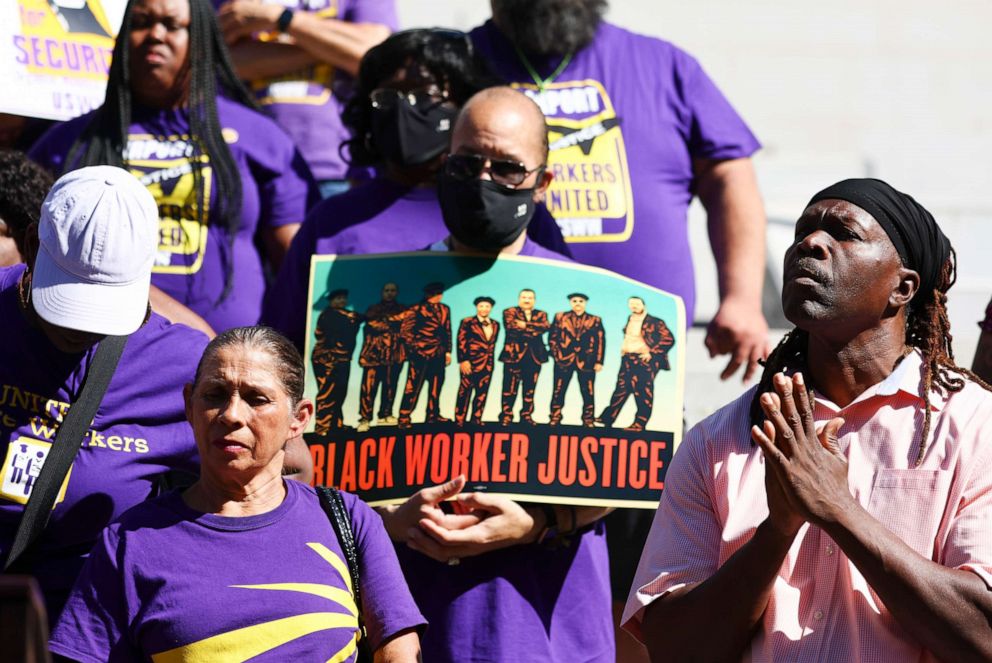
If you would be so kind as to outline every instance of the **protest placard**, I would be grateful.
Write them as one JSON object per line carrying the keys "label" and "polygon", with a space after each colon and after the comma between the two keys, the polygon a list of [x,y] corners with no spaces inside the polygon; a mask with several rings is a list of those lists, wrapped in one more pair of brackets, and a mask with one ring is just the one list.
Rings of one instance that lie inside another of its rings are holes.
{"label": "protest placard", "polygon": [[66,120],[97,108],[103,101],[115,38],[127,0],[7,0],[0,4],[0,76],[4,83],[5,94],[0,94],[0,112],[56,120]]}
{"label": "protest placard", "polygon": [[542,259],[425,252],[368,256],[314,256],[311,272],[306,359],[308,368],[306,395],[316,402],[316,414],[307,440],[314,464],[315,481],[358,493],[371,504],[399,503],[421,488],[465,474],[468,490],[498,492],[520,500],[654,509],[664,484],[664,475],[682,433],[685,314],[681,299],[601,269]]}

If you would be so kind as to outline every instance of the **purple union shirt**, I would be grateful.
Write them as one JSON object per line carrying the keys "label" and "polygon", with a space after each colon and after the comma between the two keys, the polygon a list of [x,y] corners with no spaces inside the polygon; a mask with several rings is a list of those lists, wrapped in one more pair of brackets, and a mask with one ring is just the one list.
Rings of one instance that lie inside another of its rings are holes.
{"label": "purple union shirt", "polygon": [[[693,159],[729,159],[749,156],[760,147],[750,130],[693,57],[665,41],[632,33],[603,21],[592,43],[574,56],[566,68],[541,94],[512,46],[490,20],[470,33],[477,48],[501,76],[523,90],[542,107],[549,125],[549,166],[555,177],[548,195],[548,208],[557,220],[576,260],[611,270],[682,297],[690,323],[694,313],[694,283],[686,217],[693,194]],[[560,56],[532,62],[540,75],[549,77],[561,60]]]}
{"label": "purple union shirt", "polygon": [[[357,619],[346,562],[336,535],[312,488],[286,479],[287,496],[276,509],[260,515],[234,518],[202,513],[189,508],[177,491],[135,507],[104,531],[78,581],[50,640],[51,651],[87,663],[145,660],[162,661],[330,661],[353,663]],[[342,494],[350,515],[358,553],[364,619],[372,649],[402,630],[422,629],[425,623],[402,578],[395,555],[379,516],[354,495]]]}
{"label": "purple union shirt", "polygon": [[[217,100],[218,118],[241,178],[243,192],[240,223],[232,242],[227,230],[211,218],[208,205],[206,227],[196,222],[194,179],[189,167],[188,120],[185,111],[159,111],[135,107],[125,159],[130,170],[145,184],[158,202],[160,218],[160,242],[152,283],[206,319],[217,333],[232,327],[256,324],[259,318],[265,285],[261,259],[254,243],[257,231],[300,222],[317,195],[311,174],[288,136],[269,118],[220,96]],[[56,173],[69,169],[64,161],[70,148],[92,116],[88,114],[52,128],[31,150],[30,156]],[[217,196],[209,168],[202,169],[212,205]],[[234,270],[231,291],[223,298],[226,266]]]}
{"label": "purple union shirt", "polygon": [[[121,513],[153,494],[158,475],[171,468],[197,471],[196,449],[184,412],[182,386],[193,378],[197,361],[208,341],[203,334],[181,325],[173,325],[155,314],[129,338],[117,368],[91,426],[72,465],[45,532],[33,552],[23,558],[40,583],[49,611],[49,618],[53,621],[100,530]],[[25,265],[0,269],[0,320],[4,321],[4,341],[0,346],[0,453],[5,457],[0,473],[0,559],[5,559],[35,479],[68,407],[78,396],[94,350],[72,355],[59,352],[39,329],[30,326],[18,303],[17,283]]]}

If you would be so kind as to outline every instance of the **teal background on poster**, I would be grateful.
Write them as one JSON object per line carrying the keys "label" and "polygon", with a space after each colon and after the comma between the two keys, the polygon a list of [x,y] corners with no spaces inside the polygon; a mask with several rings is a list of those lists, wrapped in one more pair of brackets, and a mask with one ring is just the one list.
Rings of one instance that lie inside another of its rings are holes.
{"label": "teal background on poster", "polygon": [[[327,305],[327,292],[343,287],[349,291],[347,308],[362,313],[381,300],[382,285],[392,282],[399,286],[398,301],[407,306],[423,299],[422,286],[435,280],[446,284],[442,302],[451,308],[452,362],[447,368],[441,395],[441,415],[452,419],[459,380],[456,351],[459,321],[476,313],[474,298],[485,295],[497,300],[490,317],[500,322],[501,327],[495,350],[497,358],[483,417],[485,423],[499,420],[503,365],[497,360],[505,339],[502,311],[517,305],[520,289],[529,288],[536,292],[536,309],[545,311],[551,323],[555,313],[570,310],[567,295],[576,291],[588,295],[587,313],[602,317],[605,334],[605,363],[595,382],[595,405],[597,417],[610,401],[620,366],[623,329],[630,314],[628,298],[635,295],[644,299],[648,315],[663,319],[676,340],[668,355],[671,368],[656,375],[654,407],[647,429],[673,432],[677,444],[682,431],[685,324],[684,308],[680,298],[607,271],[578,264],[523,257],[493,257],[423,252],[364,256],[315,256],[312,261],[305,363],[307,367],[306,396],[312,398],[317,393],[310,362],[317,317]],[[365,327],[358,335],[343,412],[346,426],[357,426],[362,367],[358,363]],[[551,358],[541,370],[536,391],[534,421],[547,424],[553,381]],[[566,393],[563,423],[579,425],[581,417],[581,397],[575,376]],[[615,422],[618,427],[628,426],[634,419],[635,403],[631,396]],[[426,387],[413,413],[413,424],[423,421],[426,401]],[[397,415],[406,375],[406,365],[400,375],[393,415]],[[515,419],[520,407],[519,395],[514,409]]]}

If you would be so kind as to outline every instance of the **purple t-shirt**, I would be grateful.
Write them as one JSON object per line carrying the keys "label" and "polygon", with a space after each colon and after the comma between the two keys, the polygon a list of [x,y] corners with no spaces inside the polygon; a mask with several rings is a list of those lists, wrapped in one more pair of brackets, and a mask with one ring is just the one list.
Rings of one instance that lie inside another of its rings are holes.
{"label": "purple t-shirt", "polygon": [[[245,517],[226,517],[198,512],[187,506],[178,490],[140,505],[105,529],[91,555],[52,634],[51,651],[85,663],[149,660],[166,653],[160,660],[209,661],[355,661],[354,646],[357,620],[345,558],[333,529],[312,488],[287,479],[287,496],[276,509],[263,514]],[[363,618],[373,650],[398,632],[426,625],[409,593],[380,517],[354,495],[342,494],[351,519],[359,560]]]}
{"label": "purple t-shirt", "polygon": [[[161,111],[135,107],[125,159],[131,171],[145,183],[158,203],[160,219],[160,244],[151,282],[207,320],[217,333],[232,327],[255,324],[259,318],[265,286],[261,259],[254,243],[257,231],[301,222],[317,194],[311,174],[289,137],[269,118],[219,96],[216,104],[221,128],[239,170],[243,191],[240,223],[231,248],[228,232],[219,220],[210,220],[208,207],[206,228],[197,222],[194,209],[196,197],[187,151],[188,119],[184,110]],[[93,116],[88,114],[52,128],[32,149],[29,156],[57,173],[70,169],[64,162],[69,149]],[[212,207],[217,196],[209,168],[202,168]],[[222,302],[227,267],[233,270],[233,286]]]}
{"label": "purple t-shirt", "polygon": [[553,549],[538,544],[518,545],[463,559],[456,567],[441,563],[399,544],[395,546],[410,590],[431,626],[422,640],[423,660],[438,663],[473,661],[491,663],[541,663],[567,661],[590,663],[614,663],[615,651],[605,526],[602,520],[573,540],[570,546]]}
{"label": "purple t-shirt", "polygon": [[[403,545],[396,546],[401,565],[416,602],[433,627],[422,640],[424,661],[453,663],[467,660],[490,663],[539,663],[580,660],[586,663],[611,663],[615,660],[605,523],[600,520],[573,540],[570,546],[553,549],[537,544],[513,546],[474,557],[463,558],[458,566],[444,565]],[[570,259],[544,248],[527,239],[519,255],[565,261]],[[429,250],[449,250],[443,241],[430,245]]]}
{"label": "purple t-shirt", "polygon": [[[195,366],[208,340],[203,334],[181,325],[173,325],[154,312],[148,321],[129,338],[110,385],[69,472],[64,494],[59,498],[35,553],[27,560],[45,595],[50,617],[54,619],[100,530],[129,508],[152,495],[157,476],[171,468],[194,471],[198,468],[195,444],[184,414],[182,387],[194,377]],[[32,487],[53,440],[57,426],[79,394],[95,349],[79,354],[64,354],[55,348],[40,329],[30,326],[18,303],[17,282],[25,265],[0,269],[0,320],[4,320],[4,341],[0,346],[0,448],[5,456],[0,473],[0,560],[6,557]]]}
{"label": "purple t-shirt", "polygon": [[[750,156],[761,145],[694,58],[667,42],[602,23],[592,43],[577,54],[541,96],[515,49],[490,20],[470,33],[477,48],[501,76],[514,83],[541,105],[549,123],[549,166],[554,176],[547,202],[579,262],[603,267],[683,297],[690,322],[694,312],[694,282],[686,219],[688,206],[693,196],[693,159],[729,159]],[[559,56],[531,61],[541,76],[550,76],[562,60]]]}
{"label": "purple t-shirt", "polygon": [[[295,237],[274,285],[266,299],[262,315],[262,321],[280,331],[302,348],[304,338],[311,255],[348,255],[415,251],[448,234],[441,212],[435,187],[413,188],[379,177],[349,191],[320,202],[312,209]],[[564,252],[568,250],[552,218],[543,205],[538,205],[528,228],[528,236],[547,247]]]}
{"label": "purple t-shirt", "polygon": [[[341,111],[352,93],[353,78],[329,64],[319,64],[273,79],[261,79],[248,82],[259,102],[291,136],[302,152],[317,180],[344,179],[348,173],[349,168],[342,158],[338,147],[351,136],[341,121]],[[354,23],[378,23],[395,30],[398,24],[394,0],[278,0],[280,4],[292,9],[312,12],[322,18],[332,18]],[[219,8],[226,0],[213,0],[215,6]]]}

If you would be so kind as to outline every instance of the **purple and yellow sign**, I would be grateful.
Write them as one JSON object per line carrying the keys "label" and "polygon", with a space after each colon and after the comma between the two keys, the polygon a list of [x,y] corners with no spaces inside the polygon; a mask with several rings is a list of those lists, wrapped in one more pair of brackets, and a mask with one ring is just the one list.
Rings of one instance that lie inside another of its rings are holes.
{"label": "purple and yellow sign", "polygon": [[69,119],[98,107],[103,101],[115,37],[126,2],[122,0],[13,0],[0,6],[0,69],[4,82],[4,92],[0,94],[0,112],[59,120]]}

